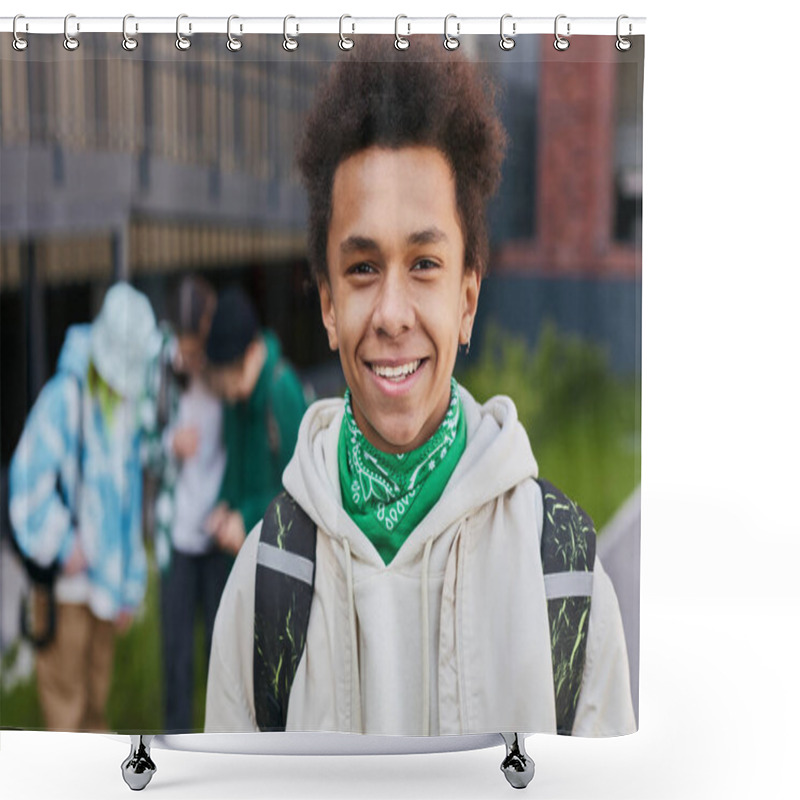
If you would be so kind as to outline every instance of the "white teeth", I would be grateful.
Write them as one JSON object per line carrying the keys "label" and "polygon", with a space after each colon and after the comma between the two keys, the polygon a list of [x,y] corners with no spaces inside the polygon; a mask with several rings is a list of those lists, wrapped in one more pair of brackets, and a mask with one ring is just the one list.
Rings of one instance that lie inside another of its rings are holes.
{"label": "white teeth", "polygon": [[371,365],[372,370],[377,375],[392,380],[399,380],[413,373],[419,368],[421,361],[419,359],[397,367]]}

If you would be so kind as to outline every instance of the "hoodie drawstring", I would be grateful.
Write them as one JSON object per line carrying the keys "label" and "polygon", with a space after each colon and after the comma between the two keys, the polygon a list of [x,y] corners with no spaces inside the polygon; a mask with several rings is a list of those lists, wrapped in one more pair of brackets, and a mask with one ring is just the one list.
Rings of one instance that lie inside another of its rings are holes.
{"label": "hoodie drawstring", "polygon": [[[346,559],[347,590],[349,601],[349,621],[351,645],[351,707],[350,711],[351,727],[351,732],[361,732],[362,726],[361,714],[360,681],[358,655],[358,644],[356,622],[354,588],[351,551],[348,539],[344,538],[343,542]],[[359,726],[354,728],[354,721],[357,717]]]}
{"label": "hoodie drawstring", "polygon": [[422,731],[425,736],[430,735],[430,708],[431,704],[430,689],[430,651],[429,610],[428,591],[430,554],[433,541],[433,536],[426,541],[423,555],[421,588],[422,596],[422,664],[423,668],[422,681]]}

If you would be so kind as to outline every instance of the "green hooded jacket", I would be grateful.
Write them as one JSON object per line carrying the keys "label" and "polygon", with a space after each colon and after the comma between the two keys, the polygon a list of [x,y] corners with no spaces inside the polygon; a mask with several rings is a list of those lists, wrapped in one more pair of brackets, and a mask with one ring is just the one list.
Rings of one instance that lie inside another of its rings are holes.
{"label": "green hooded jacket", "polygon": [[242,514],[246,531],[250,531],[262,517],[271,501],[282,489],[281,476],[294,451],[300,423],[307,407],[302,385],[294,369],[282,355],[279,340],[272,331],[265,331],[263,336],[267,351],[265,362],[251,396],[242,402],[224,406],[224,438],[226,450],[226,466],[219,499]]}

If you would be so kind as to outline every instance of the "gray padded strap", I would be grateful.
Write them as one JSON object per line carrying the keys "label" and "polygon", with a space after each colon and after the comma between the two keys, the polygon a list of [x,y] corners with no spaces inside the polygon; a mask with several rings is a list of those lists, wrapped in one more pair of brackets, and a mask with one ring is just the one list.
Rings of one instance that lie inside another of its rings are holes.
{"label": "gray padded strap", "polygon": [[551,573],[544,575],[546,598],[550,600],[568,597],[591,597],[593,588],[593,572],[586,572],[567,571]]}
{"label": "gray padded strap", "polygon": [[264,542],[259,542],[257,561],[259,566],[268,568],[300,581],[310,586],[313,586],[314,563],[307,558]]}

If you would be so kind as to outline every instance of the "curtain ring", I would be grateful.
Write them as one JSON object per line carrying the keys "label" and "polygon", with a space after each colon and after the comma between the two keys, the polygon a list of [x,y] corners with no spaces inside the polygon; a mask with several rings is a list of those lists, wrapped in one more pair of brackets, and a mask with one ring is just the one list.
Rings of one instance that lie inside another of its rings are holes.
{"label": "curtain ring", "polygon": [[[126,51],[134,51],[138,46],[138,40],[130,36],[127,32],[127,20],[134,18],[134,14],[127,14],[123,17],[122,32],[123,37],[121,45]],[[138,31],[138,23],[136,28]]]}
{"label": "curtain ring", "polygon": [[[176,48],[182,51],[188,50],[191,44],[191,40],[183,35],[180,30],[180,25],[181,19],[188,17],[188,14],[179,14],[176,19]],[[191,31],[191,22],[188,29]]]}
{"label": "curtain ring", "polygon": [[456,37],[453,36],[448,33],[448,23],[450,19],[457,18],[456,14],[449,14],[445,17],[444,24],[444,38],[443,45],[447,50],[451,51],[455,50],[459,47],[460,43],[459,39],[457,38],[460,33],[460,22],[456,22]]}
{"label": "curtain ring", "polygon": [[[514,48],[515,44],[515,40],[504,33],[504,24],[506,19],[512,18],[513,14],[505,14],[501,17],[500,24],[500,40],[499,45],[504,51],[508,51]],[[512,22],[512,35],[516,35],[516,23]]]}
{"label": "curtain ring", "polygon": [[[28,41],[20,36],[17,30],[17,21],[26,17],[21,14],[17,14],[13,20],[12,33],[13,31],[13,40],[12,45],[15,50],[20,52],[25,50],[28,45]],[[26,31],[27,29],[27,22],[26,24]]]}
{"label": "curtain ring", "polygon": [[[68,25],[69,19],[77,17],[75,14],[66,14],[64,22],[64,38],[63,47],[69,51],[75,51],[79,46],[79,40],[68,33]],[[76,30],[79,30],[79,24],[77,24]]]}
{"label": "curtain ring", "polygon": [[229,15],[227,23],[227,32],[228,40],[226,44],[227,49],[232,52],[238,52],[243,46],[241,39],[234,37],[231,30],[231,24],[233,19],[239,19],[238,15]]}
{"label": "curtain ring", "polygon": [[[403,51],[409,48],[410,44],[409,40],[399,34],[399,21],[402,19],[407,19],[407,15],[398,15],[395,19],[395,41],[394,45],[397,50]],[[408,32],[410,35],[410,23],[408,26]]]}
{"label": "curtain ring", "polygon": [[[291,15],[287,15],[284,19],[284,30],[283,28],[284,36],[283,47],[288,53],[296,50],[299,44],[297,39],[289,35],[287,31],[287,27],[288,21],[296,19],[297,18]],[[299,23],[296,27],[299,34]]]}
{"label": "curtain ring", "polygon": [[[617,39],[615,45],[619,52],[624,52],[629,50],[632,44],[629,39],[622,37],[620,30],[620,24],[623,19],[629,19],[628,15],[620,15],[617,19],[617,27],[616,25]],[[628,23],[628,35],[631,35],[632,31],[632,27],[631,23]]]}
{"label": "curtain ring", "polygon": [[[557,51],[565,51],[569,46],[569,41],[560,35],[558,29],[558,24],[560,19],[565,19],[568,17],[564,14],[560,14],[555,17],[554,30],[555,37],[554,46]],[[571,26],[570,22],[567,22],[567,36],[569,36],[571,32]]]}
{"label": "curtain ring", "polygon": [[[343,29],[343,24],[345,19],[352,19],[351,15],[345,14],[340,17],[339,24],[339,32],[340,40],[338,44],[341,50],[348,51],[354,47],[354,40],[344,36]],[[352,33],[355,29],[354,23],[352,26]]]}

